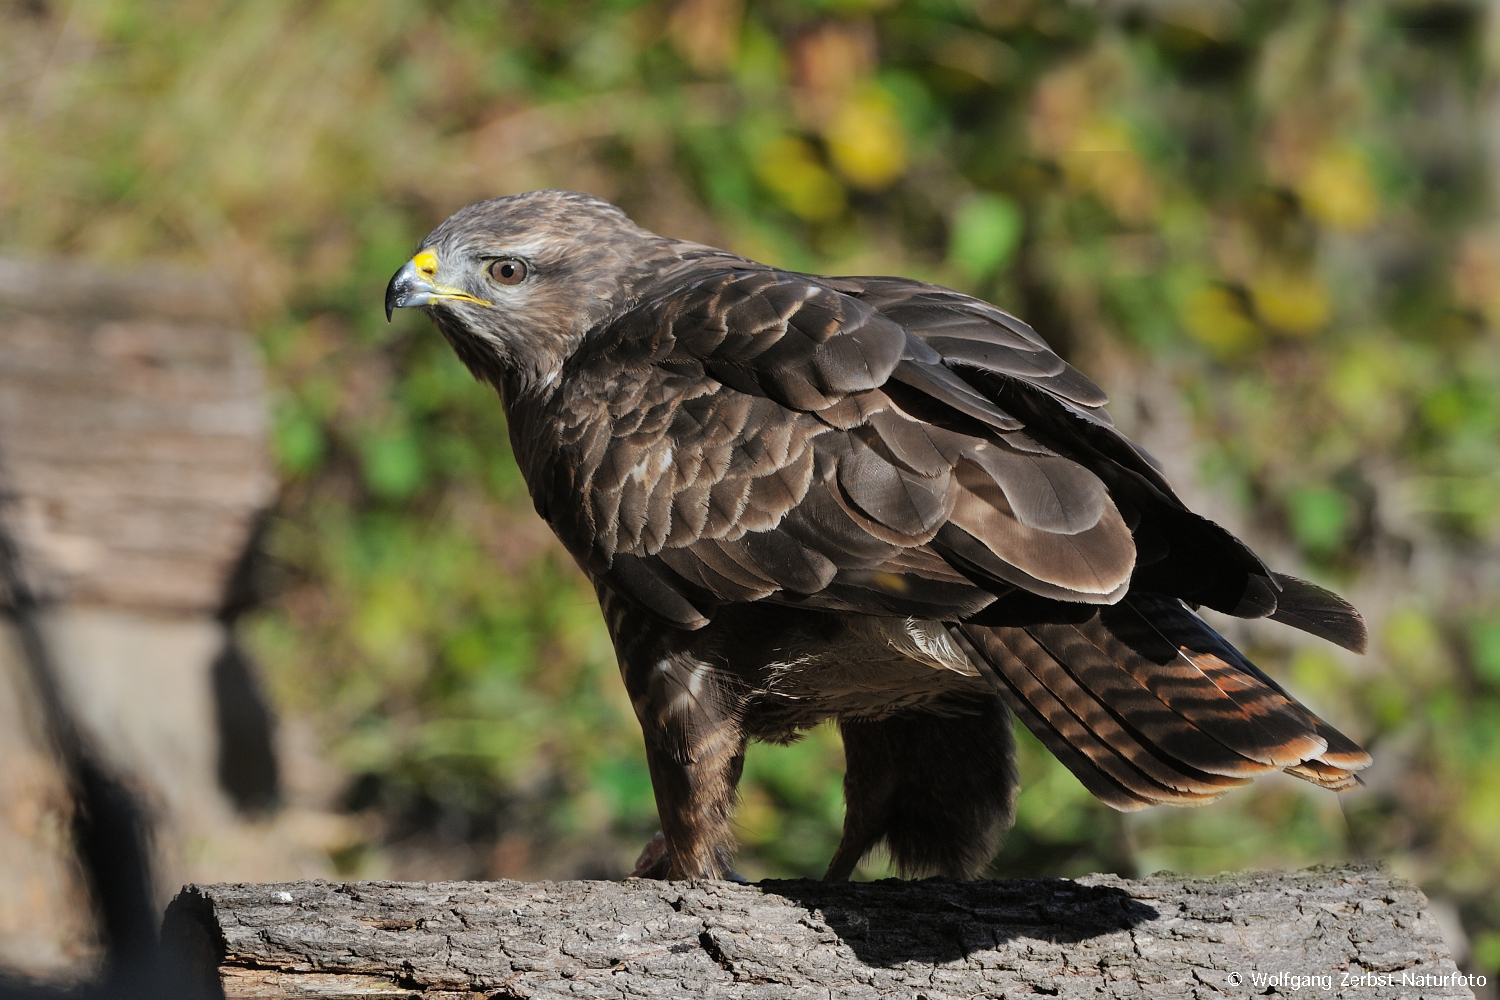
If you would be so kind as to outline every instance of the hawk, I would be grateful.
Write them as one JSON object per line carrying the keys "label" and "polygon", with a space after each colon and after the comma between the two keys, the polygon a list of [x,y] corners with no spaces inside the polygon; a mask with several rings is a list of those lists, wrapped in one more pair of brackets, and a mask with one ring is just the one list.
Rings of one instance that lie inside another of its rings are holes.
{"label": "hawk", "polygon": [[896,277],[828,277],[796,273],[644,230],[613,205],[582,193],[539,191],[472,204],[440,224],[388,284],[385,308],[422,307],[473,374],[497,390],[533,504],[594,584],[643,737],[663,833],[639,872],[673,878],[730,877],[730,821],[748,739],[788,743],[803,729],[835,719],[846,750],[846,823],[826,877],[845,880],[868,851],[883,843],[900,872],[972,877],[989,861],[1012,818],[1016,788],[1012,711],[1095,795],[1118,810],[1206,803],[1261,774],[1282,770],[1331,790],[1348,788],[1371,759],[1217,634],[1196,612],[1203,606],[1241,618],[1267,617],[1362,652],[1366,633],[1356,609],[1322,588],[1271,570],[1231,533],[1185,507],[1154,460],[1113,426],[1102,390],[1056,355],[1032,327],[990,303],[935,285]]}

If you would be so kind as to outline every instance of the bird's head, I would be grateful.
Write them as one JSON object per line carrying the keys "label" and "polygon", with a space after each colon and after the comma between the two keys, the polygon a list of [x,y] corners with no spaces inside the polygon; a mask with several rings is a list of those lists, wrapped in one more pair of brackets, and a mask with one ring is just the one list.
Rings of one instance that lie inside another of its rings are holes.
{"label": "bird's head", "polygon": [[643,278],[667,251],[669,242],[637,226],[612,204],[585,194],[548,190],[498,198],[468,206],[451,216],[423,240],[417,253],[391,277],[385,300],[388,319],[395,308],[420,307],[429,315],[474,374],[511,394],[550,384],[588,330],[629,307]]}

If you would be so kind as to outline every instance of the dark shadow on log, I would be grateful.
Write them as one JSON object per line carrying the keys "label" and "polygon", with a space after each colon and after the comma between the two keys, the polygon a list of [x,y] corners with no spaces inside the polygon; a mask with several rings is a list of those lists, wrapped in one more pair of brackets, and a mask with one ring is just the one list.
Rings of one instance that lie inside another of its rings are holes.
{"label": "dark shadow on log", "polygon": [[865,965],[893,967],[908,962],[942,964],[965,958],[976,952],[993,949],[1019,938],[1046,940],[1056,944],[1072,944],[1131,928],[1160,916],[1157,910],[1113,886],[1092,886],[1061,879],[1036,879],[972,882],[938,878],[915,881],[889,879],[873,883],[827,883],[809,880],[767,880],[757,884],[762,892],[788,899],[811,913],[816,912]]}

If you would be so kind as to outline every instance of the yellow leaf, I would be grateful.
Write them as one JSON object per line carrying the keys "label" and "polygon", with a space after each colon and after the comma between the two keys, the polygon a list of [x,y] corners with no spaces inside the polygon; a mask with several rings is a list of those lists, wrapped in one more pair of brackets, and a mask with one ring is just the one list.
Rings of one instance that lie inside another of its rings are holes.
{"label": "yellow leaf", "polygon": [[907,160],[906,143],[895,115],[888,101],[878,94],[871,93],[845,101],[825,130],[830,156],[835,166],[853,186],[868,190],[877,190],[887,187],[903,173]]}
{"label": "yellow leaf", "polygon": [[758,177],[785,207],[800,217],[812,222],[827,221],[840,216],[845,206],[845,191],[837,180],[818,159],[814,150],[805,140],[784,135],[762,147],[756,159],[755,169]]}
{"label": "yellow leaf", "polygon": [[1080,188],[1093,191],[1115,214],[1128,223],[1141,224],[1150,220],[1159,203],[1157,191],[1144,165],[1132,146],[1128,132],[1120,122],[1102,118],[1087,121],[1071,137],[1069,148],[1059,153],[1058,158],[1070,182]]}
{"label": "yellow leaf", "polygon": [[1183,304],[1181,311],[1183,323],[1189,334],[1221,355],[1235,355],[1244,353],[1256,346],[1260,338],[1258,327],[1244,312],[1241,300],[1227,289],[1208,285],[1192,293]]}
{"label": "yellow leaf", "polygon": [[1316,220],[1331,228],[1349,231],[1362,231],[1374,221],[1378,207],[1378,198],[1372,181],[1362,159],[1352,150],[1326,150],[1315,156],[1298,185],[1298,193],[1307,212]]}
{"label": "yellow leaf", "polygon": [[1128,133],[1120,123],[1109,119],[1097,118],[1085,123],[1074,135],[1069,151],[1085,153],[1089,152],[1102,153],[1123,153],[1134,152]]}
{"label": "yellow leaf", "polygon": [[1332,309],[1327,291],[1315,274],[1299,273],[1274,268],[1264,271],[1251,282],[1250,290],[1257,313],[1265,323],[1280,332],[1295,336],[1311,336],[1326,326]]}

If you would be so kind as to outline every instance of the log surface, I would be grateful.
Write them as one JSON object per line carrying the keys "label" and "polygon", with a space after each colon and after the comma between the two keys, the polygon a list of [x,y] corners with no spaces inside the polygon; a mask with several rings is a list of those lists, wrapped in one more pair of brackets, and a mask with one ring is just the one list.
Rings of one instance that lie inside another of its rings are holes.
{"label": "log surface", "polygon": [[226,997],[625,998],[865,998],[1166,997],[1337,996],[1368,998],[1469,997],[1419,889],[1374,866],[1192,878],[1166,874],[1133,881],[1112,876],[961,883],[947,880],[833,884],[773,880],[751,885],[714,882],[412,883],[379,882],[189,885],[168,910],[164,937],[179,948],[196,951],[201,975],[220,984]]}

